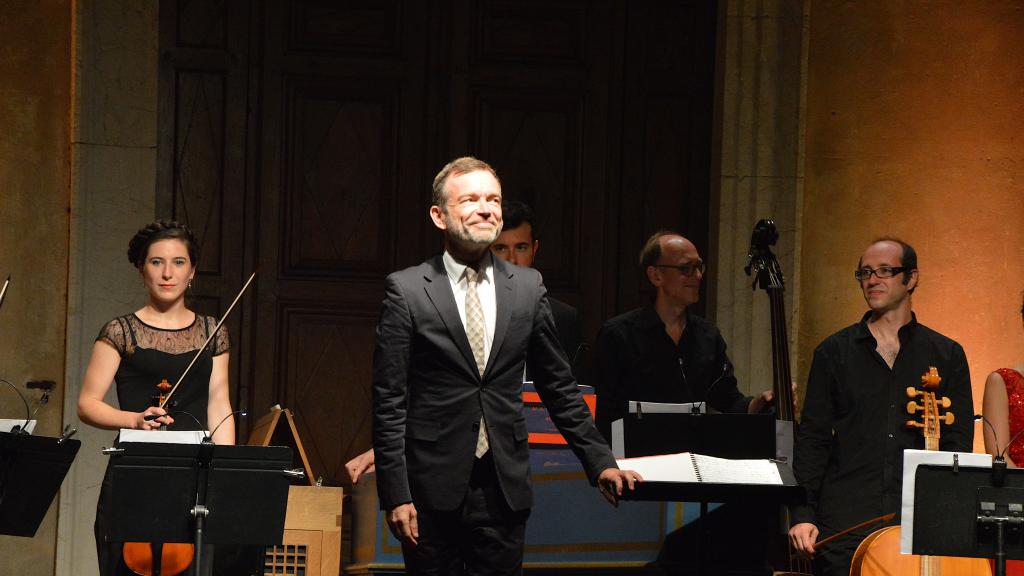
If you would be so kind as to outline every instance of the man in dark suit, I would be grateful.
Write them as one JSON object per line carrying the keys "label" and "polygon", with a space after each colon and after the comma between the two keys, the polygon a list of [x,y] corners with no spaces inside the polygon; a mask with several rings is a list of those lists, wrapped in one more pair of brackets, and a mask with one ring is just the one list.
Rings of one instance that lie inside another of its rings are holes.
{"label": "man in dark suit", "polygon": [[590,480],[610,502],[616,503],[624,487],[632,488],[639,475],[619,469],[590,418],[559,344],[540,274],[531,269],[511,266],[487,251],[500,232],[502,221],[500,184],[491,166],[474,158],[459,158],[446,165],[434,180],[431,220],[444,234],[445,252],[420,265],[391,274],[387,279],[374,357],[374,444],[378,493],[390,529],[402,543],[407,572],[414,574],[521,574],[525,523],[533,500],[530,487],[526,422],[521,411],[521,384],[524,367],[528,364],[540,394],[558,428],[581,461]]}
{"label": "man in dark suit", "polygon": [[[518,266],[533,267],[536,255],[540,248],[540,242],[533,212],[529,205],[519,201],[505,200],[502,206],[503,227],[500,234],[490,248],[494,254],[509,262]],[[581,336],[577,309],[553,297],[547,296],[561,345],[575,373],[575,368],[581,345]]]}

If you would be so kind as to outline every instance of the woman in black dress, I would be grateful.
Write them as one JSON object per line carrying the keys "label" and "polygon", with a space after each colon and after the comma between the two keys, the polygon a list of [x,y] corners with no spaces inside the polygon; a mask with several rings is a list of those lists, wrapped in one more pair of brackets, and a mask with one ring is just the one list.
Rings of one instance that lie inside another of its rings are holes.
{"label": "woman in black dress", "polygon": [[[137,269],[148,294],[147,304],[133,313],[113,319],[102,328],[95,342],[78,403],[78,414],[82,421],[96,427],[113,430],[123,429],[154,430],[166,424],[170,430],[216,430],[213,439],[216,444],[234,444],[235,432],[228,382],[229,342],[226,330],[222,327],[175,393],[167,410],[152,405],[161,381],[176,382],[216,325],[216,318],[198,315],[186,306],[185,297],[195,273],[199,246],[189,228],[172,221],[157,221],[139,230],[129,243],[128,258]],[[121,543],[106,542],[105,537],[112,498],[109,464],[98,503],[95,528],[101,575],[132,574],[121,561]],[[107,404],[105,397],[112,383],[116,383],[117,407]],[[145,418],[150,415],[159,416],[151,421]]]}

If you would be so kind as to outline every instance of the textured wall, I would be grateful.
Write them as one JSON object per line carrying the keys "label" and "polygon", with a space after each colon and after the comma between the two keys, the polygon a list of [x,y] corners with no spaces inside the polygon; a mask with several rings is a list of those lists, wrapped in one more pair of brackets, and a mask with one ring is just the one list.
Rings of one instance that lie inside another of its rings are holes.
{"label": "textured wall", "polygon": [[[61,406],[63,399],[70,159],[69,151],[71,3],[60,0],[8,0],[0,6],[0,149],[0,280],[11,274],[12,284],[0,313],[0,377],[22,387],[28,379],[50,379],[59,383],[49,405],[39,410],[37,433],[53,436],[60,432],[62,421]],[[53,574],[57,506],[54,505],[34,538],[0,537],[0,573],[30,576]],[[4,384],[0,392],[0,417],[22,417],[25,409],[12,390]],[[34,391],[29,399],[33,407],[39,397]]]}
{"label": "textured wall", "polygon": [[806,378],[814,345],[830,333],[856,320],[866,308],[852,276],[858,257],[875,236],[897,234],[918,249],[922,282],[913,300],[920,321],[961,342],[968,355],[978,408],[985,377],[992,369],[1024,361],[1024,339],[1019,312],[1024,281],[1024,185],[1022,181],[1024,118],[1024,2],[890,2],[884,0],[853,2],[815,0],[811,9],[806,114],[806,175],[803,209],[802,266],[799,373]]}

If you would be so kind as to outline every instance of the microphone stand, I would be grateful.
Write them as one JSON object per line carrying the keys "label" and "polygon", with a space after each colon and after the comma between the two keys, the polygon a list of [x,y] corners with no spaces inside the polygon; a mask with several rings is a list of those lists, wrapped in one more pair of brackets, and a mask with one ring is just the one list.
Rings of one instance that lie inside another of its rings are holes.
{"label": "microphone stand", "polygon": [[[977,516],[977,521],[980,526],[994,525],[996,533],[996,550],[994,558],[995,570],[995,576],[1005,576],[1006,569],[1005,531],[1007,524],[1016,525],[1018,530],[1024,522],[1020,515],[1011,513],[1004,515],[993,514],[997,507],[994,502],[988,503],[983,502],[982,507]],[[978,414],[975,419],[980,419],[991,429],[997,453],[992,462],[991,483],[994,488],[1000,489],[1004,488],[1006,473],[1008,466],[1005,455],[1011,445],[1024,433],[1024,428],[1017,432],[1003,448],[999,450],[997,433],[994,427],[984,415]]]}

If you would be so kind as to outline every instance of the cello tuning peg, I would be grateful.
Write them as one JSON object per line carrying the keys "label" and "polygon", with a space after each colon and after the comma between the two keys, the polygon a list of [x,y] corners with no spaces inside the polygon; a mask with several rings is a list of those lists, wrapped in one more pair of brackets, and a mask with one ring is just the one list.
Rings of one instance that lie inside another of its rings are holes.
{"label": "cello tuning peg", "polygon": [[906,393],[908,397],[913,398],[914,398],[922,394],[918,389],[912,386],[906,388]]}
{"label": "cello tuning peg", "polygon": [[947,397],[942,397],[939,403],[942,407],[946,409],[950,408],[951,404],[951,400]]}
{"label": "cello tuning peg", "polygon": [[923,410],[923,406],[919,405],[915,401],[911,401],[907,403],[907,407],[906,409],[908,413],[913,415],[919,410]]}
{"label": "cello tuning peg", "polygon": [[906,423],[906,427],[909,428],[923,428],[924,424],[921,423],[914,420],[908,420]]}
{"label": "cello tuning peg", "polygon": [[953,412],[948,412],[942,416],[940,420],[947,425],[952,425],[955,419],[955,416]]}

